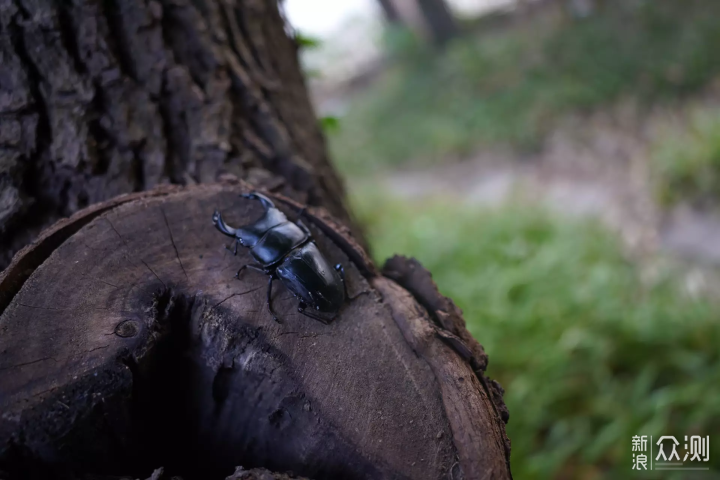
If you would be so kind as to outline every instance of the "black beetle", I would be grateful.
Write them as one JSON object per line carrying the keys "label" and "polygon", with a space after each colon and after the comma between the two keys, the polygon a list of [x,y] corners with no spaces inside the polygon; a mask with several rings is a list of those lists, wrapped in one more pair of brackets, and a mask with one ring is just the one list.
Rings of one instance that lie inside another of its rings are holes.
{"label": "black beetle", "polygon": [[[233,228],[226,224],[218,210],[213,213],[213,223],[221,232],[236,239],[233,254],[237,255],[238,243],[249,248],[252,256],[258,263],[243,265],[236,274],[236,279],[244,269],[249,268],[257,270],[269,275],[267,295],[267,308],[275,321],[280,322],[271,305],[272,281],[278,277],[292,294],[299,299],[298,312],[327,324],[336,317],[347,296],[343,266],[339,264],[332,268],[314,243],[310,231],[299,218],[296,223],[290,222],[268,197],[256,192],[240,195],[249,199],[258,199],[265,208],[265,215],[252,224],[237,228]],[[331,319],[326,319],[304,310],[309,306],[319,312],[334,314]]]}

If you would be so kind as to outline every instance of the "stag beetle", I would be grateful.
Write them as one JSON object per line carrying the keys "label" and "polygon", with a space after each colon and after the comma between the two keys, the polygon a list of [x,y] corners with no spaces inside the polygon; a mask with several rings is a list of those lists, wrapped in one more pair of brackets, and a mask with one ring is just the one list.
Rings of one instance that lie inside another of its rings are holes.
{"label": "stag beetle", "polygon": [[[230,227],[223,219],[219,211],[215,211],[212,218],[217,229],[224,234],[236,238],[233,254],[237,255],[238,244],[248,247],[252,256],[259,264],[244,264],[236,274],[236,279],[245,268],[257,270],[269,276],[267,295],[267,308],[275,321],[280,322],[271,305],[272,282],[277,277],[299,301],[298,312],[304,315],[327,324],[336,317],[347,296],[343,266],[338,263],[333,269],[316,246],[309,230],[300,219],[304,210],[300,214],[296,223],[290,222],[268,197],[256,192],[251,192],[240,197],[259,200],[265,209],[265,215],[252,224],[236,228]],[[326,319],[305,310],[308,306],[319,312],[334,314],[331,319]]]}

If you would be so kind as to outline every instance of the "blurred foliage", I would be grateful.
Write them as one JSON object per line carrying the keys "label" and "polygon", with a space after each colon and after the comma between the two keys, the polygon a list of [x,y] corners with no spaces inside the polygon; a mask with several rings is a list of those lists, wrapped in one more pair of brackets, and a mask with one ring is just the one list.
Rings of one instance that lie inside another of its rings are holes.
{"label": "blurred foliage", "polygon": [[338,118],[334,116],[324,116],[319,119],[321,127],[325,133],[331,133],[336,131],[340,128],[340,124]]}
{"label": "blurred foliage", "polygon": [[697,206],[717,205],[720,200],[720,114],[715,110],[695,110],[684,129],[673,129],[657,138],[651,152],[653,173],[657,196],[662,204],[672,204],[682,200],[688,201]]}
{"label": "blurred foliage", "polygon": [[[688,472],[649,472],[654,475],[640,476],[631,471],[632,435],[715,435],[720,429],[720,309],[708,302],[689,298],[673,282],[671,269],[656,268],[653,275],[640,276],[637,269],[627,261],[613,236],[591,221],[560,221],[541,211],[509,207],[487,212],[437,199],[405,202],[383,197],[369,190],[357,192],[352,198],[356,213],[364,224],[379,264],[397,251],[417,258],[430,270],[442,293],[450,296],[462,308],[470,331],[484,346],[490,357],[488,373],[506,388],[505,400],[511,413],[507,431],[512,441],[512,467],[515,478],[687,478]],[[711,472],[700,478],[719,478],[720,450],[716,439],[711,444]]]}
{"label": "blurred foliage", "polygon": [[312,36],[304,34],[296,30],[295,35],[295,41],[298,46],[303,49],[315,49],[321,46],[322,42],[319,38]]}
{"label": "blurred foliage", "polygon": [[341,120],[343,128],[329,138],[337,165],[345,172],[355,174],[409,162],[430,162],[465,155],[482,145],[509,145],[522,149],[537,148],[557,117],[566,112],[593,108],[624,95],[636,96],[641,100],[651,102],[692,92],[707,83],[720,72],[720,32],[716,19],[720,17],[720,2],[704,0],[605,1],[605,7],[584,20],[547,15],[501,29],[493,28],[455,41],[440,54],[428,50],[406,32],[394,30],[388,33],[388,47],[396,62],[372,88],[357,95]]}

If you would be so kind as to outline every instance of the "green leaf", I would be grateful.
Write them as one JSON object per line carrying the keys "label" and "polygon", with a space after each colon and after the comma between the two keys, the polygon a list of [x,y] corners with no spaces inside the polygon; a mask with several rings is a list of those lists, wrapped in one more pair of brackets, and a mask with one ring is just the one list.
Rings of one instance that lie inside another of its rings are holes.
{"label": "green leaf", "polygon": [[337,131],[340,127],[340,123],[338,118],[333,116],[324,116],[319,119],[322,129],[327,133]]}
{"label": "green leaf", "polygon": [[323,42],[317,37],[306,35],[296,31],[295,34],[295,40],[297,44],[300,48],[309,49],[318,48]]}

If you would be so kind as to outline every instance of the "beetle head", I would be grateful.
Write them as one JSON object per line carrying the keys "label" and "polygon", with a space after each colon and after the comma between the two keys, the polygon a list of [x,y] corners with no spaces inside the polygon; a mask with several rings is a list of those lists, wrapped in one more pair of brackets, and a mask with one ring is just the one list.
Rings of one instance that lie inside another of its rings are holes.
{"label": "beetle head", "polygon": [[256,199],[260,201],[265,210],[264,215],[251,224],[245,225],[236,229],[236,235],[244,246],[253,247],[265,234],[270,229],[276,226],[287,222],[287,218],[274,204],[268,197],[256,192],[252,192],[248,194],[242,194],[241,197],[249,199]]}

